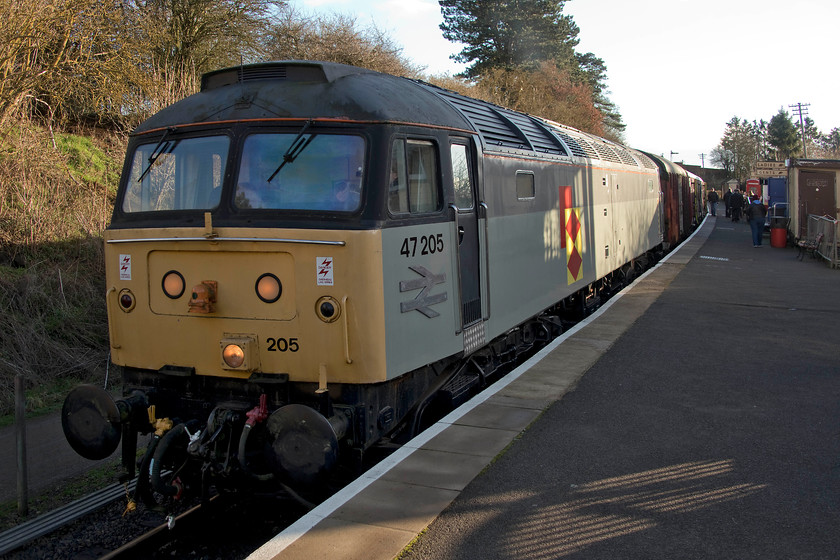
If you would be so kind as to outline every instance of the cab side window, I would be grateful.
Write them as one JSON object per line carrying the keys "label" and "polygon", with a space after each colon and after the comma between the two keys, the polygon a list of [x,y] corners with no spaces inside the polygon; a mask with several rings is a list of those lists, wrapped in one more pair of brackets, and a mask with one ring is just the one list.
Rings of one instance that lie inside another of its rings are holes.
{"label": "cab side window", "polygon": [[453,174],[454,197],[457,208],[461,210],[469,210],[473,208],[473,198],[471,176],[470,171],[468,146],[461,144],[451,144],[451,154]]}
{"label": "cab side window", "polygon": [[391,172],[389,186],[389,210],[395,214],[414,214],[434,212],[440,210],[441,200],[438,174],[437,153],[434,143],[424,140],[398,139],[393,142],[392,151]]}

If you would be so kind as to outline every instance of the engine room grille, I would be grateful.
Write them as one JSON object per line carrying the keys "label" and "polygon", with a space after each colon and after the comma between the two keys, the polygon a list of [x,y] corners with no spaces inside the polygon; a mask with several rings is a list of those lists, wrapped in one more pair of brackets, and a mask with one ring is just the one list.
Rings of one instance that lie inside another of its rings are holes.
{"label": "engine room grille", "polygon": [[436,87],[434,93],[445,98],[457,108],[475,127],[484,140],[486,146],[496,146],[561,155],[568,155],[562,145],[558,143],[546,129],[531,117],[527,115],[510,111],[486,102],[465,97]]}
{"label": "engine room grille", "polygon": [[640,161],[643,167],[650,169],[657,169],[656,164],[648,157],[645,154],[636,152],[634,155],[635,158]]}
{"label": "engine room grille", "polygon": [[622,147],[617,145],[613,145],[612,148],[618,155],[622,163],[629,165],[637,166],[640,164],[633,157],[631,153]]}
{"label": "engine room grille", "polygon": [[641,165],[648,168],[655,168],[654,164],[648,159],[637,157],[634,152],[616,144],[549,120],[510,110],[485,101],[475,99],[420,81],[414,81],[435,95],[448,101],[464,118],[468,120],[479,134],[487,147],[500,147],[563,156],[573,156],[622,164],[637,167]]}
{"label": "engine room grille", "polygon": [[616,163],[622,163],[619,157],[613,149],[608,145],[597,142],[593,142],[593,148],[597,151],[599,155],[601,160],[610,161]]}
{"label": "engine room grille", "polygon": [[212,72],[202,76],[201,90],[205,91],[232,84],[266,80],[321,82],[327,82],[326,75],[322,66],[315,64],[256,64],[227,69],[217,72]]}
{"label": "engine room grille", "polygon": [[526,115],[504,110],[500,112],[522,130],[535,151],[560,155],[568,155],[565,149],[539,122]]}
{"label": "engine room grille", "polygon": [[498,111],[494,110],[492,106],[478,103],[473,100],[445,92],[442,95],[458,108],[474,125],[484,139],[486,144],[492,146],[503,146],[521,149],[530,149],[530,145],[521,133],[514,127],[510,121],[503,118]]}

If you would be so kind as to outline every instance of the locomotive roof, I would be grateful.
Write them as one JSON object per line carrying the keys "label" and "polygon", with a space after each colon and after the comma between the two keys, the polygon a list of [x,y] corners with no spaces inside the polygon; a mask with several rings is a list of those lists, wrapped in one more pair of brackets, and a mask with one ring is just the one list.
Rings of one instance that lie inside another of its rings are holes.
{"label": "locomotive roof", "polygon": [[135,135],[165,127],[217,121],[287,118],[328,118],[378,122],[409,123],[473,131],[479,135],[485,150],[539,153],[542,157],[571,156],[655,169],[656,165],[641,153],[620,145],[560,124],[503,108],[487,102],[463,96],[427,83],[342,64],[312,61],[279,61],[245,65],[213,71],[202,76],[201,91],[160,111],[138,127]]}
{"label": "locomotive roof", "polygon": [[410,80],[361,68],[336,63],[293,61],[283,61],[246,65],[218,70],[202,76],[201,91],[162,110],[140,125],[135,133],[173,125],[220,121],[283,118],[327,118],[391,122],[407,122],[472,130],[469,122],[455,109],[441,104],[438,97]]}
{"label": "locomotive roof", "polygon": [[662,172],[682,176],[688,176],[688,172],[681,166],[661,156],[647,152],[642,152],[656,162]]}

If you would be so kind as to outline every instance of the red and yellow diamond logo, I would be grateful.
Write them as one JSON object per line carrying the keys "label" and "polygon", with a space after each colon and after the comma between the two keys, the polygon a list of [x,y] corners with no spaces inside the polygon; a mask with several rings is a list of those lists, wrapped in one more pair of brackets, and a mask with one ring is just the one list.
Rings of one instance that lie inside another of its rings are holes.
{"label": "red and yellow diamond logo", "polygon": [[560,186],[560,207],[564,221],[564,231],[561,246],[566,248],[567,276],[567,283],[571,284],[583,278],[582,239],[581,208],[573,206],[573,191],[571,186]]}
{"label": "red and yellow diamond logo", "polygon": [[582,247],[580,215],[580,208],[573,208],[565,210],[565,222],[567,273],[567,283],[571,284],[583,278],[582,257]]}

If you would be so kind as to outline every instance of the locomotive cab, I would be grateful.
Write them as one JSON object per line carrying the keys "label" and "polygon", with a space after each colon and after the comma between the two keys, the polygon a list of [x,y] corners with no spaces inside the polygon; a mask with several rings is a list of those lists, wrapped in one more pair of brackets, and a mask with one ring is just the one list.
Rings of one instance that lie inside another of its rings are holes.
{"label": "locomotive cab", "polygon": [[[313,83],[312,65],[289,65],[282,89],[264,76],[232,83],[221,78],[235,70],[205,77],[203,91],[141,125],[131,138],[111,225],[105,235],[107,299],[112,360],[122,371],[124,398],[115,400],[91,387],[78,388],[66,400],[63,421],[70,445],[88,459],[111,455],[122,439],[126,473],[133,475],[137,434],[151,434],[147,462],[173,466],[184,462],[182,478],[209,472],[223,478],[307,485],[321,480],[335,465],[341,448],[354,458],[395,429],[436,382],[429,372],[446,368],[447,357],[464,353],[464,333],[481,325],[484,274],[472,273],[481,258],[482,225],[475,173],[478,167],[473,133],[391,122],[372,99],[346,116],[336,99],[361,86],[322,76]],[[224,107],[208,119],[206,106]],[[292,116],[288,113],[324,115],[316,118]],[[481,344],[481,336],[471,336],[469,344]]]}

